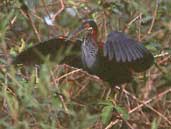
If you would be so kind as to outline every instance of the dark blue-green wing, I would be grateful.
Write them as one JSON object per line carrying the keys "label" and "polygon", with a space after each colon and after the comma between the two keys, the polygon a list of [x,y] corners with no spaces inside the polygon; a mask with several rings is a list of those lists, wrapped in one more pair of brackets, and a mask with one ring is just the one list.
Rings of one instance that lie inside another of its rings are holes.
{"label": "dark blue-green wing", "polygon": [[[76,67],[82,67],[81,60],[81,41],[79,40],[71,41],[73,40],[68,40],[58,37],[60,38],[54,38],[37,44],[27,49],[22,52],[16,57],[12,63],[14,64],[18,64],[31,65],[40,64],[44,63],[46,58],[47,58],[51,61],[55,62],[57,60],[55,59],[60,59],[59,54],[63,54],[62,56],[63,60],[62,58],[61,63],[63,63]],[[68,53],[66,52],[68,49]],[[64,54],[65,52],[66,54],[65,56]]]}
{"label": "dark blue-green wing", "polygon": [[133,39],[132,39],[123,33],[114,31],[110,33],[109,34],[106,41],[103,50],[104,48],[104,56],[108,58],[109,60],[113,60],[117,62],[118,63],[123,63],[127,64],[130,68],[137,72],[141,72],[146,70],[147,69],[152,65],[154,60],[153,56],[150,51],[145,48],[144,46]]}

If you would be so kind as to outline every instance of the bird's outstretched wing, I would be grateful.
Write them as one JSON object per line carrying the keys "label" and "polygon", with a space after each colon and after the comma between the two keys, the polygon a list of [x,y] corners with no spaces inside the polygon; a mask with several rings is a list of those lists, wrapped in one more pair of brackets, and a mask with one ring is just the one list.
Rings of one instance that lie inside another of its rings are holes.
{"label": "bird's outstretched wing", "polygon": [[[80,51],[81,46],[81,42],[80,40],[76,40],[72,41],[73,40],[66,40],[65,38],[57,37],[59,38],[54,38],[37,44],[27,49],[22,52],[16,57],[12,63],[13,64],[17,64],[32,65],[44,63],[46,57],[48,57],[49,60],[54,61],[56,60],[54,59],[59,57],[57,57],[60,51],[60,54],[64,54],[65,53],[67,55],[62,55],[63,57],[63,59],[61,59],[61,63],[64,63],[78,68],[82,67],[81,60],[81,49]],[[68,49],[68,53],[66,52]]]}
{"label": "bird's outstretched wing", "polygon": [[104,45],[103,52],[104,50],[104,56],[108,58],[110,60],[114,60],[119,63],[124,63],[126,64],[132,69],[136,72],[140,72],[144,71],[150,67],[153,63],[154,59],[153,56],[143,45],[132,39],[123,33],[114,31],[110,33],[109,34],[106,41]]}

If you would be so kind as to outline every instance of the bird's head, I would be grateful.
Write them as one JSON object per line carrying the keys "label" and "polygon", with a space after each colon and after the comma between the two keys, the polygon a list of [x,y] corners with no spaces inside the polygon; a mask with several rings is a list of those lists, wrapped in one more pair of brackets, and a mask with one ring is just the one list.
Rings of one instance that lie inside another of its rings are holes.
{"label": "bird's head", "polygon": [[97,25],[95,21],[91,19],[87,19],[86,21],[85,19],[80,27],[80,29],[88,30],[92,31],[96,31],[97,33],[98,30]]}
{"label": "bird's head", "polygon": [[84,22],[80,25],[82,26],[79,26],[76,30],[71,33],[70,37],[74,37],[82,32],[89,34],[96,39],[97,39],[97,34],[98,30],[97,25],[95,21],[91,19],[87,19],[82,21]]}

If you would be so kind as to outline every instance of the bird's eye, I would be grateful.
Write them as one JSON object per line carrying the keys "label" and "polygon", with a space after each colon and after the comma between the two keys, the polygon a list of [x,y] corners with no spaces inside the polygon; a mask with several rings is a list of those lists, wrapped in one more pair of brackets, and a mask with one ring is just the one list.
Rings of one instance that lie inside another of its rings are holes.
{"label": "bird's eye", "polygon": [[84,23],[84,28],[89,28],[90,26],[89,22],[88,24],[87,22],[85,25]]}

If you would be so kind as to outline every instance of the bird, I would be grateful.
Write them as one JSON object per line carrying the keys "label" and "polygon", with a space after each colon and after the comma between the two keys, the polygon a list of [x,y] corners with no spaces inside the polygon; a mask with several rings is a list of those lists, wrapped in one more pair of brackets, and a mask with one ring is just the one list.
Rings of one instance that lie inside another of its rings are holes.
{"label": "bird", "polygon": [[[66,38],[57,38],[46,41],[29,48],[19,54],[15,59],[13,63],[16,64],[20,63],[23,64],[39,64],[44,63],[40,55],[47,56],[47,54],[52,61],[57,53],[62,47],[64,50],[71,47],[71,53],[63,57],[61,63],[67,64],[77,68],[81,68],[91,74],[99,77],[113,86],[131,82],[133,79],[133,73],[136,72],[136,73],[143,72],[147,70],[152,66],[154,62],[154,58],[151,52],[140,43],[123,32],[115,31],[110,32],[102,45],[98,45],[102,42],[98,40],[98,28],[96,22],[92,19],[87,19]],[[83,36],[82,40],[76,39],[74,42],[71,38],[78,35],[79,33],[83,33]]]}

